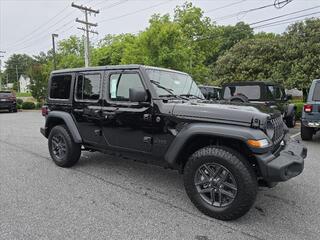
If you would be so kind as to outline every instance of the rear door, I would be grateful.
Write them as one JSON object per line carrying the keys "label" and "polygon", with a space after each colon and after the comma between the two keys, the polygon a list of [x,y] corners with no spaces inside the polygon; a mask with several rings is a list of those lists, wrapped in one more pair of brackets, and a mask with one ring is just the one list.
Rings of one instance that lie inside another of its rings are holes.
{"label": "rear door", "polygon": [[313,120],[319,122],[320,120],[320,80],[315,80],[317,81],[314,81],[310,89],[310,91],[308,97],[308,104],[311,104],[312,106],[312,111],[311,113],[307,113],[308,117],[308,120]]}
{"label": "rear door", "polygon": [[81,72],[76,74],[75,88],[74,95],[74,102],[72,112],[74,117],[81,136],[85,144],[90,145],[102,145],[101,123],[100,118],[102,103],[102,96],[101,92],[102,87],[103,71],[91,71],[89,72]]}

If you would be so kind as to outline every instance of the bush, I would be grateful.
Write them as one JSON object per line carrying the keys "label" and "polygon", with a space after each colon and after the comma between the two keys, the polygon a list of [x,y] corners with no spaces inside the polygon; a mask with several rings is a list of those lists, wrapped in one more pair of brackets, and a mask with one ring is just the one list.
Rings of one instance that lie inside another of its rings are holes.
{"label": "bush", "polygon": [[294,103],[297,108],[296,113],[295,111],[296,117],[296,119],[301,119],[303,107],[304,106],[304,102],[296,102]]}
{"label": "bush", "polygon": [[22,109],[22,108],[21,104],[18,104],[16,105],[17,109]]}
{"label": "bush", "polygon": [[35,104],[32,102],[23,102],[22,105],[22,109],[35,109]]}
{"label": "bush", "polygon": [[41,108],[43,104],[39,102],[37,104],[36,102],[35,108],[37,109],[41,109]]}
{"label": "bush", "polygon": [[22,105],[23,101],[23,99],[18,98],[17,100],[17,104]]}

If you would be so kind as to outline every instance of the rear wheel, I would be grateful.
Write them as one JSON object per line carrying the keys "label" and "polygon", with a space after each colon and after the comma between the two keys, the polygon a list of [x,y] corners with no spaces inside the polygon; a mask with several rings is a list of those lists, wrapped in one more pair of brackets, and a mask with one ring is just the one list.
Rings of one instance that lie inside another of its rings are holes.
{"label": "rear wheel", "polygon": [[257,182],[255,174],[252,168],[241,155],[231,149],[212,146],[208,146],[199,150],[192,155],[186,164],[184,170],[184,183],[187,194],[193,203],[200,211],[209,216],[222,220],[231,220],[239,218],[249,211],[255,200],[257,192]]}
{"label": "rear wheel", "polygon": [[294,128],[296,124],[295,110],[294,112],[293,110],[293,112],[290,117],[289,115],[286,119],[286,125],[290,128]]}
{"label": "rear wheel", "polygon": [[307,140],[312,140],[312,137],[314,132],[313,128],[307,127],[302,124],[304,123],[301,123],[301,139],[304,140],[309,141]]}
{"label": "rear wheel", "polygon": [[53,128],[50,133],[48,139],[48,144],[49,150],[51,157],[55,163],[57,165],[61,167],[71,167],[77,163],[80,157],[81,153],[81,145],[77,143],[74,142],[70,134],[64,125],[60,125],[53,127]]}

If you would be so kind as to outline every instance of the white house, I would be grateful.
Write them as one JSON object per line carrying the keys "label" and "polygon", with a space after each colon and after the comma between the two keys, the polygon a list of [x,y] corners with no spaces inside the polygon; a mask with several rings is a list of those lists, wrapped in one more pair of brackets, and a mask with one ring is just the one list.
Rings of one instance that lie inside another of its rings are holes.
{"label": "white house", "polygon": [[19,82],[20,86],[19,87],[20,92],[25,93],[30,92],[30,78],[28,76],[24,75],[20,75]]}

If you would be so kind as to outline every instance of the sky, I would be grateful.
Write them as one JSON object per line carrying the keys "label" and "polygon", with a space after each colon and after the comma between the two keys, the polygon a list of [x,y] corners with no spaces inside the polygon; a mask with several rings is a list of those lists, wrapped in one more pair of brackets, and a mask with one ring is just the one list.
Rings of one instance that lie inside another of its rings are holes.
{"label": "sky", "polygon": [[[41,51],[47,52],[52,46],[51,33],[59,34],[58,41],[72,35],[82,36],[83,31],[76,29],[82,25],[75,22],[75,18],[84,19],[84,13],[78,9],[71,7],[71,3],[74,2],[79,5],[84,5],[100,11],[96,16],[90,15],[88,21],[99,24],[94,30],[100,34],[90,36],[92,41],[96,42],[107,34],[132,33],[136,33],[146,28],[151,15],[156,13],[163,14],[168,13],[172,15],[174,9],[177,5],[181,5],[187,0],[73,0],[0,0],[0,51],[6,51],[6,53],[0,53],[4,62],[12,53],[25,53],[31,55],[37,54]],[[310,9],[302,12],[258,24],[251,26],[259,26],[281,20],[288,19],[287,24],[281,24],[277,23],[255,29],[255,32],[263,31],[268,32],[280,33],[284,32],[289,24],[298,20],[302,20],[307,17],[320,17],[320,0],[293,0],[281,9],[278,9],[272,6],[245,13],[241,12],[251,9],[273,4],[275,0],[188,0],[196,6],[200,7],[205,12],[204,15],[209,17],[219,25],[233,25],[240,21],[243,21],[250,24],[270,18],[303,10]],[[300,16],[300,18],[292,19]]]}

